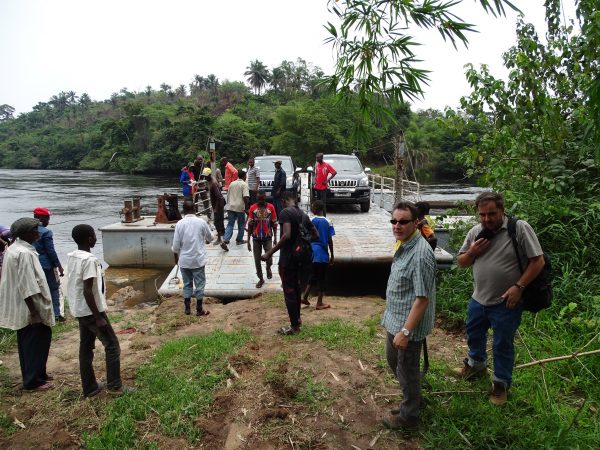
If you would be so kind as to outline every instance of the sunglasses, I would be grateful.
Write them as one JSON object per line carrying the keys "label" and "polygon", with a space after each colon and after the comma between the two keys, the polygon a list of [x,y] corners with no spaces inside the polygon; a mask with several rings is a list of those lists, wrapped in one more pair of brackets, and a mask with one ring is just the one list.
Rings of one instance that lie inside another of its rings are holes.
{"label": "sunglasses", "polygon": [[404,225],[415,221],[412,219],[405,219],[401,220],[391,219],[390,222],[393,225],[399,224]]}

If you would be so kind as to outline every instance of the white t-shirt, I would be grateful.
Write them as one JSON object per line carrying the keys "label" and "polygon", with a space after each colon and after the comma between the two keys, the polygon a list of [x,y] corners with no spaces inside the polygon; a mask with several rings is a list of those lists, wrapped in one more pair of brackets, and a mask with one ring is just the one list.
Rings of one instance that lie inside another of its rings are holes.
{"label": "white t-shirt", "polygon": [[206,246],[206,241],[210,241],[213,237],[209,226],[205,220],[192,214],[186,214],[183,219],[178,221],[175,228],[172,249],[173,252],[178,254],[178,263],[181,268],[192,269],[200,268],[205,266],[208,260]]}
{"label": "white t-shirt", "polygon": [[85,300],[84,295],[84,280],[93,279],[92,291],[98,311],[102,312],[106,310],[106,303],[104,291],[104,283],[101,265],[98,259],[91,253],[81,250],[77,250],[68,254],[68,258],[66,270],[67,276],[67,295],[69,306],[71,313],[74,317],[83,317],[93,315]]}
{"label": "white t-shirt", "polygon": [[249,189],[248,185],[244,180],[238,179],[231,183],[227,195],[227,204],[225,209],[229,211],[240,212],[244,212],[246,208],[244,200],[244,197],[249,197]]}

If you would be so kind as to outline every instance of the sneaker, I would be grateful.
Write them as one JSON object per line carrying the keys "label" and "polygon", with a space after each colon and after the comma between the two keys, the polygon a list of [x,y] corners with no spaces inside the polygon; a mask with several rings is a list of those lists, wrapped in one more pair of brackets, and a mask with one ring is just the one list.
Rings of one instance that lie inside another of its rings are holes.
{"label": "sneaker", "polygon": [[493,404],[497,406],[503,405],[507,402],[508,390],[503,382],[494,381],[490,390],[489,397],[489,401]]}
{"label": "sneaker", "polygon": [[97,395],[104,389],[106,388],[105,383],[100,382],[98,383],[97,384],[97,388],[89,393],[87,394],[84,393],[84,397],[89,398],[93,397]]}
{"label": "sneaker", "polygon": [[225,243],[224,241],[220,243],[220,247],[225,251],[229,251],[226,241]]}
{"label": "sneaker", "polygon": [[56,318],[55,316],[55,321],[58,322],[66,322],[66,318],[63,316],[57,316]]}
{"label": "sneaker", "polygon": [[241,240],[243,241],[236,241],[236,245],[242,245],[247,243],[247,241],[245,240]]}
{"label": "sneaker", "polygon": [[278,334],[283,335],[292,335],[296,334],[300,332],[300,328],[294,328],[290,326],[283,326],[285,327],[281,327],[277,332]]}
{"label": "sneaker", "polygon": [[457,368],[452,369],[452,375],[457,378],[461,378],[466,380],[470,379],[484,377],[487,373],[487,367],[483,367],[477,368],[473,367],[468,364],[468,358],[465,358],[463,367]]}
{"label": "sneaker", "polygon": [[408,432],[414,432],[418,430],[419,424],[418,419],[410,420],[402,418],[400,415],[393,415],[383,420],[383,425],[387,428],[391,430],[401,431]]}
{"label": "sneaker", "polygon": [[116,389],[110,389],[112,388],[107,389],[107,391],[110,395],[117,396],[121,396],[121,395],[135,392],[137,389],[133,387],[122,385],[120,388]]}

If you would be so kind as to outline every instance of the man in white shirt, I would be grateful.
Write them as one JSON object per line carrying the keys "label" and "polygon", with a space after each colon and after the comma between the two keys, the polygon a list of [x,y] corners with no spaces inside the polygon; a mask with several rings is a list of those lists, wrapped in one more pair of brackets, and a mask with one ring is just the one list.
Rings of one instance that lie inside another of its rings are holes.
{"label": "man in white shirt", "polygon": [[207,255],[206,244],[210,243],[213,237],[209,226],[205,220],[194,215],[194,204],[190,201],[183,201],[184,217],[176,223],[172,247],[176,262],[181,272],[184,284],[183,291],[185,311],[186,316],[191,314],[191,301],[192,293],[196,300],[196,316],[207,316],[210,312],[203,309],[202,303],[206,279],[205,274],[205,266],[208,259]]}
{"label": "man in white shirt", "polygon": [[93,366],[93,361],[96,338],[100,340],[105,349],[106,367],[106,387],[110,394],[120,395],[134,390],[122,384],[120,372],[120,347],[119,342],[106,313],[106,305],[104,283],[101,265],[97,258],[89,251],[95,246],[96,240],[95,230],[89,225],[81,224],[75,226],[72,231],[72,237],[79,249],[68,254],[67,271],[67,287],[69,306],[72,315],[78,319],[80,334],[79,361],[83,393],[85,397],[93,397],[102,391],[105,385],[97,382]]}
{"label": "man in white shirt", "polygon": [[44,272],[32,243],[39,238],[38,226],[39,220],[31,218],[20,218],[11,225],[11,235],[17,239],[6,251],[2,268],[2,275],[0,283],[0,327],[17,331],[17,340],[24,391],[44,391],[54,387],[46,371],[52,333],[51,328],[55,323],[51,296]]}
{"label": "man in white shirt", "polygon": [[246,243],[244,239],[244,229],[246,221],[246,216],[249,209],[249,187],[245,180],[247,174],[243,171],[238,171],[239,178],[231,183],[227,195],[227,202],[226,209],[228,213],[228,222],[223,240],[226,246],[233,235],[234,224],[237,220],[238,230],[236,238],[236,244],[239,245]]}

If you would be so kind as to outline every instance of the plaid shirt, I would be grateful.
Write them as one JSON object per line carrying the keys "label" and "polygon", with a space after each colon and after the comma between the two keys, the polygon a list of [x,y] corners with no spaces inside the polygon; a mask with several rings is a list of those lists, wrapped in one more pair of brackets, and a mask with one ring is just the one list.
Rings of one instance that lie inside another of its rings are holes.
{"label": "plaid shirt", "polygon": [[436,263],[433,251],[427,241],[417,232],[399,247],[394,256],[386,293],[386,308],[381,323],[388,332],[395,335],[403,328],[417,296],[429,298],[429,303],[427,309],[420,323],[412,332],[409,338],[412,341],[419,341],[423,339],[430,333],[434,326],[436,291],[435,279]]}

